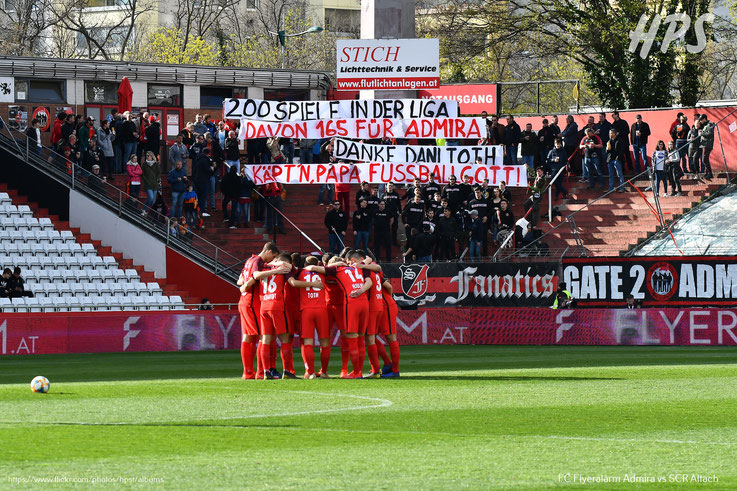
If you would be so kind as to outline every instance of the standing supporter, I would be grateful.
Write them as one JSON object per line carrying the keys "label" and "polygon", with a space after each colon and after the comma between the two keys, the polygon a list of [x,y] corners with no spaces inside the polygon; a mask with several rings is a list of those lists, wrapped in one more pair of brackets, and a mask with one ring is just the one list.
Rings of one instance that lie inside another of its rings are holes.
{"label": "standing supporter", "polygon": [[489,127],[489,136],[491,145],[505,145],[505,125],[499,122],[499,118],[498,115],[492,115],[491,120],[491,124]]}
{"label": "standing supporter", "polygon": [[294,162],[295,145],[294,142],[295,141],[290,138],[281,138],[280,140],[281,150],[285,157],[286,163],[291,164],[295,163]]}
{"label": "standing supporter", "polygon": [[603,145],[601,158],[602,162],[606,162],[606,152],[607,144],[609,140],[610,136],[610,131],[612,127],[611,123],[606,119],[606,114],[602,112],[599,115],[599,120],[594,126],[594,134],[598,136],[601,140]]}
{"label": "standing supporter", "polygon": [[266,145],[269,151],[271,157],[271,161],[278,164],[282,164],[286,161],[283,152],[282,154],[281,148],[278,137],[271,137],[266,140]]}
{"label": "standing supporter", "polygon": [[225,162],[228,167],[236,167],[236,173],[240,173],[240,152],[239,141],[236,135],[235,131],[229,131],[224,141]]}
{"label": "standing supporter", "polygon": [[340,202],[343,209],[347,214],[350,214],[350,183],[335,183],[335,189],[336,195],[335,199]]}
{"label": "standing supporter", "polygon": [[368,249],[371,223],[371,217],[366,199],[362,199],[360,202],[359,207],[354,213],[352,219],[352,225],[354,237],[354,249],[358,249],[360,247],[364,249]]}
{"label": "standing supporter", "polygon": [[460,186],[456,182],[456,175],[449,175],[449,183],[443,188],[442,195],[443,198],[448,200],[448,205],[454,213],[461,207],[463,200]]}
{"label": "standing supporter", "polygon": [[382,199],[383,199],[386,205],[386,210],[392,218],[391,231],[392,229],[392,246],[398,246],[397,236],[400,211],[401,211],[401,200],[395,189],[395,186],[393,182],[387,183],[386,191]]}
{"label": "standing supporter", "polygon": [[512,203],[512,199],[511,192],[509,188],[507,188],[505,180],[501,180],[499,186],[500,193],[502,198],[508,201],[511,206]]}
{"label": "standing supporter", "polygon": [[424,194],[420,182],[420,178],[413,178],[413,184],[405,187],[405,191],[401,199],[402,201],[407,200],[410,202],[413,200],[416,194],[415,190],[420,189],[422,197]]}
{"label": "standing supporter", "polygon": [[215,199],[216,195],[217,182],[224,167],[224,152],[217,139],[213,138],[212,133],[208,131],[205,136],[205,146],[210,149],[210,155],[215,165],[215,167],[210,177],[209,185],[210,184],[208,204],[213,213],[216,209]]}
{"label": "standing supporter", "polygon": [[254,185],[253,181],[247,176],[245,166],[240,168],[239,181],[239,194],[236,209],[235,224],[237,227],[240,223],[244,228],[249,226],[250,218],[250,206]]}
{"label": "standing supporter", "polygon": [[168,161],[174,165],[178,162],[182,162],[182,167],[186,175],[187,173],[187,160],[189,157],[189,150],[183,142],[185,137],[181,134],[177,135],[175,143],[170,147],[168,155]]}
{"label": "standing supporter", "polygon": [[480,233],[481,247],[481,253],[486,257],[488,250],[488,237],[490,208],[488,200],[484,199],[482,195],[482,191],[480,187],[476,187],[474,190],[474,199],[470,200],[468,206],[468,210],[472,212],[476,209],[482,230]]}
{"label": "standing supporter", "polygon": [[700,137],[700,145],[703,150],[702,163],[702,171],[706,179],[713,179],[713,174],[710,161],[710,155],[713,149],[714,141],[714,132],[715,124],[708,121],[706,114],[700,116],[700,122],[702,129]]}
{"label": "standing supporter", "polygon": [[535,156],[538,151],[538,147],[537,143],[538,139],[536,134],[532,129],[532,124],[527,122],[525,129],[521,134],[520,142],[521,148],[522,160],[529,173],[535,166]]}
{"label": "standing supporter", "polygon": [[265,213],[266,213],[265,226],[267,233],[272,234],[276,229],[281,235],[285,233],[282,214],[280,213],[282,209],[282,196],[283,188],[281,184],[276,182],[272,182],[263,186],[263,193],[266,202]]}
{"label": "standing supporter", "polygon": [[209,132],[208,128],[205,124],[202,114],[196,114],[194,123],[192,127],[193,132],[200,135],[204,136],[207,132]]}
{"label": "standing supporter", "polygon": [[146,143],[146,149],[154,154],[158,159],[161,149],[161,128],[160,123],[156,120],[155,116],[149,116],[149,126],[145,129]]}
{"label": "standing supporter", "polygon": [[87,152],[83,155],[82,166],[86,171],[91,172],[93,166],[96,165],[104,164],[105,160],[102,152],[100,148],[98,147],[96,138],[92,137],[88,142],[88,147]]}
{"label": "standing supporter", "polygon": [[39,156],[41,156],[42,150],[42,146],[40,130],[40,123],[38,119],[34,118],[31,122],[27,129],[25,134],[29,141],[29,149],[30,149]]}
{"label": "standing supporter", "polygon": [[367,206],[372,219],[378,208],[378,205],[380,200],[378,194],[378,187],[371,187],[369,196],[365,198],[367,202]]}
{"label": "standing supporter", "polygon": [[464,174],[462,177],[463,182],[459,186],[461,197],[462,202],[462,206],[467,206],[469,201],[473,198],[473,187],[471,184],[471,176],[468,174]]}
{"label": "standing supporter", "polygon": [[129,177],[128,187],[129,185],[128,193],[133,199],[138,199],[141,183],[141,178],[143,171],[138,162],[137,156],[135,154],[131,154],[126,166],[126,170]]}
{"label": "standing supporter", "polygon": [[91,190],[100,194],[104,194],[105,191],[102,183],[103,179],[100,174],[100,166],[96,164],[91,166],[91,172],[87,178],[87,184],[90,189]]}
{"label": "standing supporter", "polygon": [[521,134],[521,129],[514,119],[515,118],[511,114],[507,116],[507,125],[504,134],[504,142],[506,153],[506,161],[513,165],[517,165],[518,159],[517,160],[518,146],[520,142]]}
{"label": "standing supporter", "polygon": [[410,239],[412,229],[417,229],[421,226],[424,215],[424,206],[420,197],[419,196],[415,196],[414,200],[407,204],[403,210],[402,219],[405,229],[405,234],[409,243],[409,237]]}
{"label": "standing supporter", "polygon": [[509,208],[509,203],[505,200],[503,200],[499,209],[496,213],[494,218],[496,222],[498,230],[497,238],[497,242],[501,245],[510,234],[514,232],[515,223],[514,216]]}
{"label": "standing supporter", "polygon": [[661,139],[657,144],[654,153],[652,157],[653,167],[655,174],[655,187],[654,191],[656,195],[659,193],[660,185],[662,181],[664,191],[662,195],[664,197],[668,196],[666,172],[665,167],[666,169],[667,151],[664,143]]}
{"label": "standing supporter", "polygon": [[266,279],[273,275],[289,271],[286,266],[268,271],[263,271],[266,264],[271,262],[279,253],[278,247],[273,242],[267,242],[258,255],[253,255],[246,262],[237,282],[241,294],[238,305],[242,332],[241,353],[243,368],[242,379],[251,379],[264,377],[263,363],[261,356],[262,352],[259,348],[258,365],[258,373],[254,373],[254,357],[256,353],[256,344],[261,333],[260,310],[260,286],[256,281]]}
{"label": "standing supporter", "polygon": [[456,259],[455,246],[456,238],[458,234],[458,226],[457,221],[452,215],[452,210],[447,207],[443,209],[443,214],[439,219],[436,227],[437,243],[435,257],[437,259],[450,261]]}
{"label": "standing supporter", "polygon": [[339,201],[335,201],[334,203],[329,204],[327,213],[324,219],[324,223],[328,231],[329,245],[330,252],[337,254],[343,246],[345,242],[345,238],[348,222],[347,214],[341,209],[341,205]]}
{"label": "standing supporter", "polygon": [[217,139],[223,149],[225,149],[225,141],[229,136],[230,128],[226,127],[225,121],[221,121],[217,123],[217,128],[213,136]]}
{"label": "standing supporter", "polygon": [[363,181],[360,185],[360,189],[356,193],[355,201],[356,207],[359,207],[361,200],[366,199],[371,195],[371,191],[367,182]]}
{"label": "standing supporter", "polygon": [[610,129],[609,139],[606,148],[607,164],[609,176],[609,191],[614,190],[614,184],[615,172],[619,179],[620,185],[617,190],[617,192],[621,193],[625,192],[623,171],[624,153],[628,150],[622,145],[622,141],[618,137],[617,131],[614,128]]}
{"label": "standing supporter", "polygon": [[625,158],[625,162],[623,162],[623,167],[626,162],[628,170],[634,170],[634,166],[629,148],[629,135],[630,127],[627,121],[621,118],[618,111],[614,111],[612,114],[613,118],[612,128],[617,131],[618,139],[623,142],[623,145],[626,149],[624,153]]}
{"label": "standing supporter", "polygon": [[[553,149],[555,137],[553,128],[549,124],[548,118],[544,118],[542,121],[542,127],[538,132],[538,144],[540,161],[546,166],[548,152]],[[546,172],[551,173],[550,169],[546,167]]]}
{"label": "standing supporter", "polygon": [[50,138],[50,142],[54,150],[59,153],[58,143],[62,138],[62,126],[66,118],[66,112],[61,111],[56,115],[56,119],[54,121]]}
{"label": "standing supporter", "polygon": [[121,161],[126,162],[130,161],[130,155],[137,155],[136,148],[137,150],[138,135],[136,126],[132,119],[130,112],[125,112],[124,114],[125,118],[120,127],[119,133],[116,128],[116,138],[120,138],[123,149],[123,157]]}
{"label": "standing supporter", "polygon": [[145,154],[147,146],[147,142],[146,131],[149,125],[149,114],[147,111],[143,111],[134,120],[137,130],[136,130],[138,137],[137,154],[139,157],[139,161],[143,161],[145,158]]}
{"label": "standing supporter", "polygon": [[703,166],[702,159],[703,152],[702,152],[700,139],[701,131],[701,125],[700,121],[696,120],[688,133],[687,138],[688,143],[687,147],[687,151],[690,169],[694,177],[697,178]]}
{"label": "standing supporter", "polygon": [[188,183],[186,191],[183,196],[184,211],[189,228],[195,228],[198,223],[198,218],[197,214],[199,205],[198,203],[197,194],[194,189],[194,184]]}
{"label": "standing supporter", "polygon": [[430,197],[431,201],[426,202],[425,204],[428,211],[432,210],[434,213],[436,218],[442,217],[442,199],[441,194],[439,191],[434,194],[434,196]]}
{"label": "standing supporter", "polygon": [[[145,193],[147,198],[145,204],[146,207],[151,207],[155,203],[157,194],[160,192],[161,188],[160,184],[161,168],[157,158],[152,151],[147,151],[145,155],[145,161],[142,167],[142,181]],[[146,210],[144,209],[142,214],[146,215]]]}
{"label": "standing supporter", "polygon": [[194,126],[192,122],[188,122],[179,134],[183,136],[183,142],[188,148],[195,143],[196,137],[194,130]]}
{"label": "standing supporter", "polygon": [[184,199],[184,195],[186,191],[187,177],[181,160],[174,162],[174,168],[169,173],[167,177],[167,182],[169,183],[172,197],[171,217],[178,217],[182,216],[182,206]]}
{"label": "standing supporter", "polygon": [[541,202],[542,201],[543,193],[547,186],[547,179],[541,166],[536,169],[536,174],[535,178],[528,186],[529,196],[525,203],[525,211],[530,208],[533,210],[528,214],[528,219],[532,226],[536,225],[539,219]]}
{"label": "standing supporter", "polygon": [[672,189],[671,196],[682,196],[681,179],[683,175],[680,165],[680,156],[675,149],[674,141],[668,141],[668,155],[666,163],[666,172]]}
{"label": "standing supporter", "polygon": [[[321,147],[318,161],[320,163],[327,164],[336,162],[336,160],[333,156],[333,140],[327,140]],[[334,186],[331,184],[321,184],[318,195],[318,205],[323,206],[325,202],[329,203],[333,201]]]}
{"label": "standing supporter", "polygon": [[424,224],[422,227],[422,232],[417,234],[412,238],[410,247],[405,252],[402,256],[412,258],[419,262],[432,262],[432,254],[435,247],[436,240],[430,229],[430,225]]}
{"label": "standing supporter", "polygon": [[70,137],[75,131],[74,118],[74,114],[66,114],[64,123],[62,125],[60,131],[60,139],[68,142]]}
{"label": "standing supporter", "polygon": [[423,199],[427,202],[432,201],[436,193],[441,192],[441,187],[435,180],[435,174],[430,172],[429,178],[429,182],[425,185],[423,189],[424,193]]}
{"label": "standing supporter", "polygon": [[382,249],[384,250],[387,263],[391,261],[392,253],[392,238],[391,223],[394,216],[387,210],[385,201],[381,200],[378,204],[374,217],[374,254],[377,259],[382,258]]}
{"label": "standing supporter", "polygon": [[[651,134],[649,125],[641,119],[642,117],[639,113],[636,117],[636,122],[631,125],[630,132],[630,141],[632,145],[635,158],[636,171],[638,174],[647,167],[647,146],[648,138]],[[642,160],[642,167],[639,165]]]}
{"label": "standing supporter", "polygon": [[481,247],[484,231],[484,225],[479,216],[479,212],[476,210],[471,210],[470,214],[472,222],[471,225],[471,229],[469,233],[469,256],[472,261],[481,259]]}
{"label": "standing supporter", "polygon": [[603,146],[599,137],[595,135],[593,128],[587,128],[584,137],[579,144],[579,148],[583,150],[584,154],[584,165],[588,175],[589,181],[589,189],[593,189],[595,184],[595,177],[598,177],[600,186],[603,188],[603,181],[602,172],[600,166],[600,162],[601,150]]}
{"label": "standing supporter", "polygon": [[[672,125],[671,134],[672,139],[675,141],[675,146],[681,158],[681,164],[684,175],[689,172],[688,157],[688,141],[689,133],[691,129],[687,122],[687,118],[683,113],[679,113],[678,121]],[[690,169],[693,174],[698,173],[698,169],[694,170],[693,164]]]}
{"label": "standing supporter", "polygon": [[125,118],[124,113],[117,113],[110,125],[110,127],[114,135],[114,137],[112,141],[114,146],[115,162],[115,173],[120,174],[124,174],[124,166],[126,162],[123,158],[125,151],[125,147],[122,140],[123,129],[123,125],[125,122]]}
{"label": "standing supporter", "polygon": [[[237,202],[240,194],[240,189],[241,183],[235,166],[230,166],[226,175],[221,181],[220,189],[223,195],[222,209],[224,220],[229,222],[229,228],[233,229],[237,228],[236,223]],[[228,204],[232,206],[229,214],[228,212]]]}
{"label": "standing supporter", "polygon": [[[547,155],[547,163],[551,177],[555,177],[561,168],[565,167],[567,162],[567,154],[560,139],[556,139],[554,147]],[[555,199],[558,199],[561,193],[565,198],[569,194],[563,183],[564,177],[563,173],[554,181],[555,193]]]}
{"label": "standing supporter", "polygon": [[106,120],[102,120],[98,131],[97,132],[97,140],[103,156],[102,170],[103,176],[107,176],[108,179],[112,179],[115,162],[115,156],[113,144],[114,133],[110,130],[110,123]]}
{"label": "standing supporter", "polygon": [[76,133],[78,141],[79,141],[80,149],[83,158],[89,147],[89,141],[90,137],[95,135],[94,124],[95,119],[92,117],[88,117],[83,125],[78,128]]}
{"label": "standing supporter", "polygon": [[300,164],[313,164],[312,152],[312,148],[316,141],[313,139],[300,139],[299,142],[299,152]]}
{"label": "standing supporter", "polygon": [[[569,159],[573,156],[579,142],[578,137],[578,125],[574,120],[573,116],[569,115],[566,118],[566,127],[561,133],[566,153],[569,157]],[[572,160],[571,164],[573,164]]]}
{"label": "standing supporter", "polygon": [[207,200],[210,190],[210,178],[214,172],[215,166],[210,157],[210,149],[203,147],[201,153],[197,154],[193,164],[193,179],[195,187],[197,191],[198,199],[198,203],[201,208],[201,213],[203,217],[208,217],[211,215],[206,212]]}

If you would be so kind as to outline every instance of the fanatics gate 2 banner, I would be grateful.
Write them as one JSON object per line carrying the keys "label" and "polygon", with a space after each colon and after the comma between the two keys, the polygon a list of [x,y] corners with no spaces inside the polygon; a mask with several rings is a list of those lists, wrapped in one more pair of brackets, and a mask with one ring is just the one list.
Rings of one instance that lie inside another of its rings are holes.
{"label": "fanatics gate 2 banner", "polygon": [[622,306],[630,294],[644,306],[737,306],[737,256],[683,256],[679,257],[582,258],[563,259],[562,279],[566,284],[568,290],[581,306]]}
{"label": "fanatics gate 2 banner", "polygon": [[[737,309],[603,309],[557,310],[545,308],[440,308],[400,311],[397,320],[397,338],[401,345],[470,344],[535,345],[630,345],[737,346]],[[4,314],[0,319],[0,355],[166,351],[238,350],[241,335],[238,315],[230,312],[184,313],[132,312],[103,312]],[[240,359],[236,351],[232,354],[234,375],[239,375]],[[334,328],[330,337],[333,345],[338,345],[340,337]]]}
{"label": "fanatics gate 2 banner", "polygon": [[484,263],[480,264],[446,263],[383,264],[384,273],[391,281],[397,303],[403,306],[443,307],[456,306],[479,307],[483,306],[504,307],[520,306],[529,307],[547,307],[552,305],[558,281],[557,273],[558,267],[557,262],[549,263]]}

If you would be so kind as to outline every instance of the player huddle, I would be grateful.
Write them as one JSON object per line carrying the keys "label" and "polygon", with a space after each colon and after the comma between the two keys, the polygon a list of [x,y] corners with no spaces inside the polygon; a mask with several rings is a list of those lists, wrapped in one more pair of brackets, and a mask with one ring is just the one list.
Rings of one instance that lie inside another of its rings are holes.
{"label": "player huddle", "polygon": [[[295,336],[301,336],[301,352],[305,367],[304,379],[327,378],[330,359],[330,333],[333,325],[340,331],[342,365],[340,378],[385,378],[399,377],[400,348],[396,338],[396,321],[398,309],[393,297],[391,283],[383,276],[381,267],[362,251],[347,249],[337,256],[326,255],[319,259],[315,256],[308,256],[303,260],[299,254],[281,254],[275,243],[267,242],[259,254],[248,258],[238,281],[241,293],[239,308],[242,331],[241,355],[244,379],[265,379],[296,378],[293,356],[293,341]],[[314,347],[315,333],[320,345],[320,370],[316,372]],[[280,351],[283,367],[283,375],[276,370],[277,347],[276,336],[280,341]],[[381,341],[377,341],[377,333],[385,337],[390,349],[388,355]],[[370,372],[364,377],[363,366],[368,354]],[[380,357],[385,367],[380,367]],[[353,371],[348,371],[349,361]],[[257,367],[254,372],[254,357]]]}

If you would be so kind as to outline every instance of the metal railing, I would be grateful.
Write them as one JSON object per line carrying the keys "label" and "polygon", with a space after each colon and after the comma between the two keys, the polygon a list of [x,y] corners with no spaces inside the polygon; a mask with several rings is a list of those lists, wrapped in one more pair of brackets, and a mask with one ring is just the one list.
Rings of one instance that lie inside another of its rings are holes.
{"label": "metal railing", "polygon": [[209,271],[233,283],[236,282],[245,259],[236,257],[190,230],[186,235],[179,235],[175,226],[168,217],[147,206],[143,202],[104,180],[102,175],[96,176],[78,164],[69,162],[64,156],[45,146],[40,147],[23,133],[10,128],[0,115],[0,149],[4,150],[39,171],[72,190],[79,192],[115,214],[120,218],[144,230],[164,243]]}

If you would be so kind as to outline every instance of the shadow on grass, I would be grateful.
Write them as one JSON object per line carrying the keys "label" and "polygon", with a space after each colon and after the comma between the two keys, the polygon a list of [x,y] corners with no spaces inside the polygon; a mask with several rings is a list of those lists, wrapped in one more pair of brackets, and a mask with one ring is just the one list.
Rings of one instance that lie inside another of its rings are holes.
{"label": "shadow on grass", "polygon": [[624,378],[618,377],[582,377],[560,376],[552,376],[548,377],[540,376],[478,376],[471,374],[466,375],[448,376],[441,375],[413,376],[402,376],[401,379],[410,380],[436,380],[461,381],[465,380],[472,381],[560,381],[593,381],[616,380],[624,380]]}

